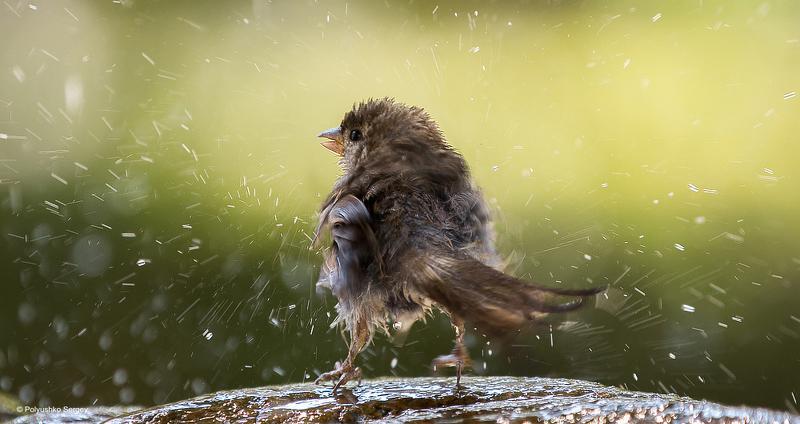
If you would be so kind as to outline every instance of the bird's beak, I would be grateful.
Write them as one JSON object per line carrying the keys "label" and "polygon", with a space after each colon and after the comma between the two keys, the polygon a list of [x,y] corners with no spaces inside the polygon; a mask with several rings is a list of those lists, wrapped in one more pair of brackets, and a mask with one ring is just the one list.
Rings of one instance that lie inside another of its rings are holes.
{"label": "bird's beak", "polygon": [[322,132],[317,137],[326,138],[331,141],[325,141],[321,143],[321,145],[331,151],[340,156],[342,156],[344,152],[344,143],[342,134],[341,127],[335,127]]}

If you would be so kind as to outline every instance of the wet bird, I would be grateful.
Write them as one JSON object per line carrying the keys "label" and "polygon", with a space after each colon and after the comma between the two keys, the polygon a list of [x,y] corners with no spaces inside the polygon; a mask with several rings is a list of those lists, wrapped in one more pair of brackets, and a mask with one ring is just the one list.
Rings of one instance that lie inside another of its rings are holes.
{"label": "wet bird", "polygon": [[[466,323],[488,335],[503,335],[549,313],[574,310],[581,305],[581,297],[598,293],[604,288],[570,289],[540,286],[519,279],[499,271],[501,263],[495,249],[489,211],[481,193],[472,181],[465,159],[446,142],[438,126],[424,110],[385,98],[362,102],[346,113],[340,125],[320,134],[326,141],[320,144],[338,155],[343,172],[322,205],[314,245],[324,233],[330,232],[331,243],[321,267],[318,287],[329,288],[338,300],[336,324],[341,324],[350,336],[348,356],[331,371],[320,375],[316,383],[334,381],[334,391],[349,381],[361,378],[361,370],[355,366],[355,358],[370,342],[376,330],[392,327],[402,331],[435,307],[448,314],[455,330],[455,346],[452,353],[433,359],[433,367],[456,367],[458,387],[462,370],[471,363],[463,341]],[[553,298],[560,295],[577,297],[565,303],[554,303]]]}

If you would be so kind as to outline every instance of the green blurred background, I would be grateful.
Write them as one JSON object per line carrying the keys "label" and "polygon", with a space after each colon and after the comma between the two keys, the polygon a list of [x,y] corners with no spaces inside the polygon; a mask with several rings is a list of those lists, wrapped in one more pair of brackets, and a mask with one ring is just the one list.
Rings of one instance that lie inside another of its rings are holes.
{"label": "green blurred background", "polygon": [[[467,161],[494,209],[499,246],[513,273],[547,283],[612,285],[594,306],[500,342],[469,335],[468,342],[479,374],[541,375],[584,378],[619,386],[797,411],[800,392],[800,265],[798,163],[800,118],[800,3],[793,1],[400,1],[7,1],[0,8],[0,229],[0,389],[28,405],[155,404],[221,389],[311,380],[346,354],[339,332],[329,329],[334,299],[314,293],[320,253],[308,250],[319,204],[339,172],[334,157],[318,146],[315,133],[337,124],[354,101],[386,96],[426,108]],[[361,358],[366,375],[428,375],[431,358],[450,349],[451,329],[438,314],[425,325],[417,324],[402,347],[380,336]]]}

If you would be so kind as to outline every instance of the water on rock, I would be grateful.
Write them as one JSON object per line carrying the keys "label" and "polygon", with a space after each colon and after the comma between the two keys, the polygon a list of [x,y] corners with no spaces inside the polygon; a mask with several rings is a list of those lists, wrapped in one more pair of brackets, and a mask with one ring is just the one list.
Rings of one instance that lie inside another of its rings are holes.
{"label": "water on rock", "polygon": [[[465,377],[462,389],[455,390],[453,378],[397,378],[366,381],[360,385],[333,396],[329,387],[300,384],[224,391],[138,411],[110,419],[109,423],[241,422],[343,422],[383,420],[398,422],[462,421],[558,423],[607,422],[642,422],[665,423],[706,422],[800,423],[800,418],[787,413],[747,407],[730,407],[673,395],[635,392],[584,381],[563,379],[496,377]],[[35,422],[35,416],[20,417],[16,422]]]}

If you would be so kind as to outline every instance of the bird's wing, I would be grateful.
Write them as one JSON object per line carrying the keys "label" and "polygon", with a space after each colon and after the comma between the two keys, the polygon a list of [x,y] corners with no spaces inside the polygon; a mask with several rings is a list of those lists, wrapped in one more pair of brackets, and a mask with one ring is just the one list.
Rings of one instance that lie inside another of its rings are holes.
{"label": "bird's wing", "polygon": [[[417,257],[416,264],[416,271],[412,271],[416,288],[442,307],[448,312],[470,322],[486,334],[497,335],[521,328],[526,322],[546,313],[572,311],[582,304],[582,296],[594,295],[606,287],[583,289],[567,289],[539,286],[503,273],[472,258],[455,258],[444,256]],[[564,303],[552,303],[554,295],[575,296],[574,300]]]}
{"label": "bird's wing", "polygon": [[318,285],[329,286],[336,297],[340,299],[356,299],[367,287],[369,283],[366,273],[366,269],[370,264],[378,259],[378,247],[377,240],[371,227],[371,220],[370,213],[362,202],[354,196],[346,195],[337,201],[331,208],[326,217],[326,224],[330,226],[331,235],[333,240],[330,253],[323,264]]}

